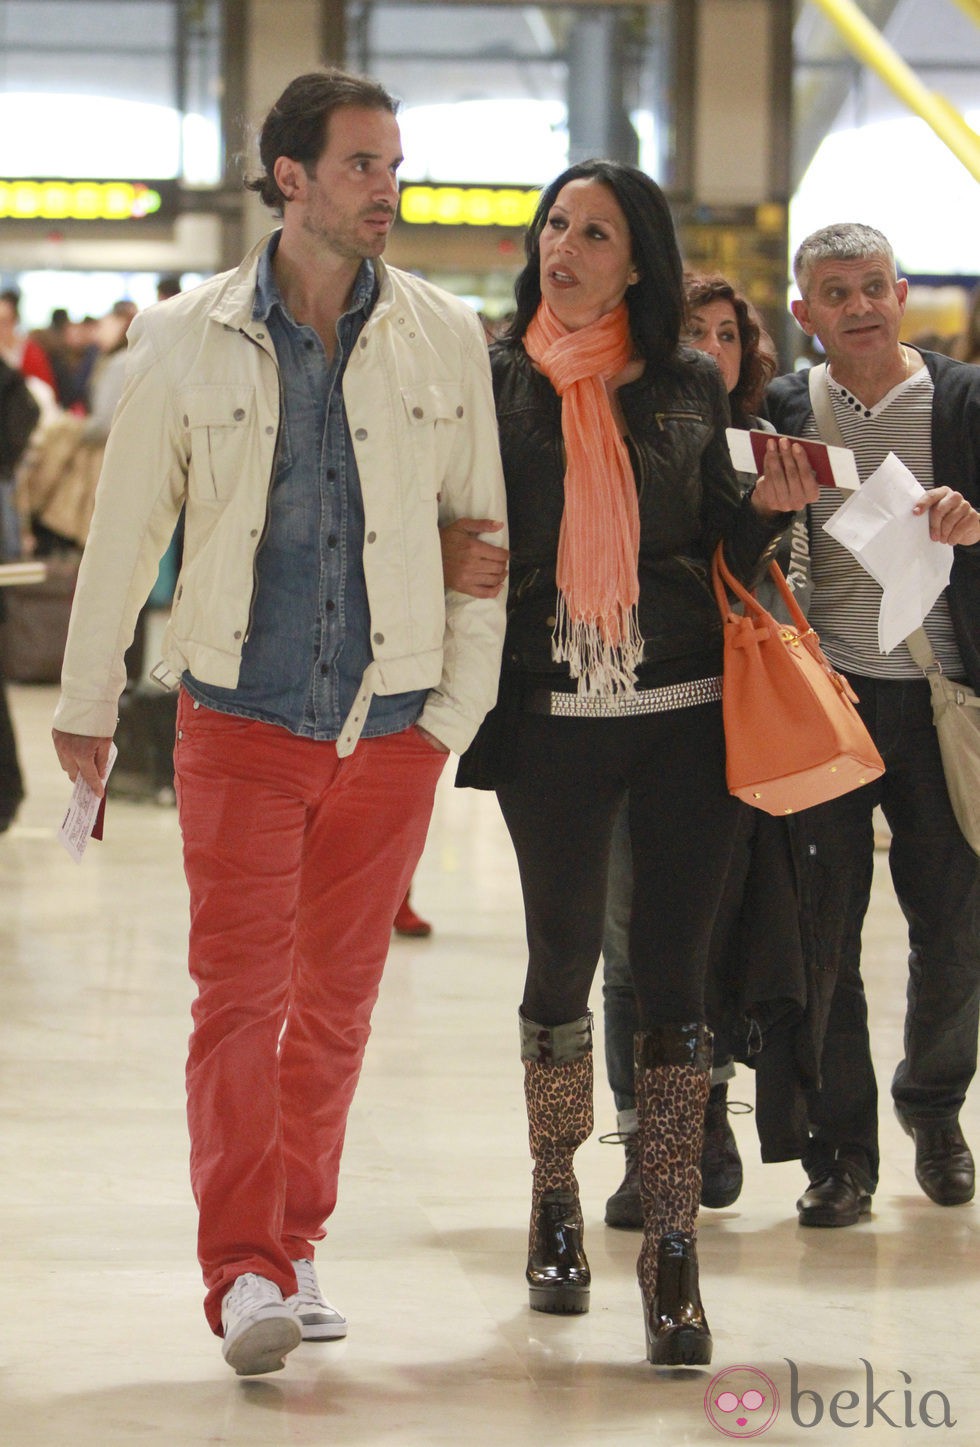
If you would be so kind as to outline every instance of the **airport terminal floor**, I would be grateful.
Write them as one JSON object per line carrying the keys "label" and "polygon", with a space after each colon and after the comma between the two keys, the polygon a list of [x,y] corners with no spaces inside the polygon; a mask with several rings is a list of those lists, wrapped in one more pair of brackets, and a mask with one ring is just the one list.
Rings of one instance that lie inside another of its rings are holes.
{"label": "airport terminal floor", "polygon": [[[561,1318],[529,1312],[523,1278],[530,1176],[515,1017],[525,957],[517,870],[493,796],[453,790],[445,777],[412,900],[435,925],[430,940],[394,939],[364,1071],[350,1122],[340,1203],[317,1259],[324,1291],[351,1319],[347,1341],[300,1346],[276,1376],[236,1379],[203,1319],[187,1168],[182,1074],[191,993],[183,960],[186,907],[174,809],[112,802],[104,839],[76,866],[53,839],[69,793],[48,741],[54,689],[22,686],[9,690],[30,793],[13,828],[0,839],[0,1080],[0,1440],[7,1447],[188,1447],[219,1442],[274,1447],[338,1442],[353,1447],[513,1447],[707,1443],[764,1435],[766,1443],[980,1442],[980,1385],[976,1370],[980,1205],[938,1209],[916,1187],[910,1144],[882,1101],[883,1175],[871,1218],[848,1230],[800,1229],[793,1206],[804,1182],[798,1165],[761,1166],[752,1115],[732,1117],[746,1164],[745,1189],[734,1207],[701,1215],[702,1286],[716,1344],[711,1368],[659,1370],[646,1365],[634,1260],[639,1238],[602,1225],[604,1201],[622,1175],[622,1149],[591,1140],[577,1156],[594,1284],[589,1316]],[[904,929],[881,852],[865,951],[879,1079],[886,1088],[899,1045],[905,976]],[[779,1394],[778,1414],[760,1434],[761,1414],[708,1418],[704,1395],[714,1376],[741,1366],[740,1384],[773,1382]],[[980,1147],[980,1085],[962,1116],[967,1137]],[[596,1090],[598,1130],[614,1129],[613,1107],[601,1081]],[[740,1067],[730,1096],[752,1101],[752,1073]]]}

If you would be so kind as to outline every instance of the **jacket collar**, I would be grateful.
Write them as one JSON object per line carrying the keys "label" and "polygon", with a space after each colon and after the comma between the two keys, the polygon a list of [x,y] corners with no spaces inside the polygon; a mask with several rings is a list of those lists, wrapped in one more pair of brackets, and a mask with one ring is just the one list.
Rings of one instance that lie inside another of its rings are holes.
{"label": "jacket collar", "polygon": [[[238,330],[248,330],[253,323],[253,311],[259,262],[274,232],[269,232],[252,248],[235,271],[228,273],[222,284],[210,313],[211,318],[219,324]],[[394,304],[394,291],[389,270],[380,257],[373,262],[378,285],[378,296],[371,313],[371,320],[379,317]]]}

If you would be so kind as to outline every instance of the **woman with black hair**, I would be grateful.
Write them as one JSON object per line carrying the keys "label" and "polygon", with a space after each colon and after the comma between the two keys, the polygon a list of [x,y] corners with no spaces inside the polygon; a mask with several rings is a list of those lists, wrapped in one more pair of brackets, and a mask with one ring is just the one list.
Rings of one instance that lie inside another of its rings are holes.
{"label": "woman with black hair", "polygon": [[650,1362],[665,1364],[709,1362],[712,1343],[698,1292],[695,1240],[702,1124],[712,1056],[702,997],[708,949],[729,863],[739,807],[726,790],[720,693],[721,629],[710,583],[710,554],[722,538],[730,565],[743,577],[755,576],[790,517],[809,498],[791,453],[781,481],[764,478],[744,497],[730,465],[724,435],[729,410],[715,365],[678,344],[685,310],[681,263],[666,199],[645,173],[617,162],[593,161],[573,165],[545,189],[526,239],[527,262],[516,284],[516,318],[492,360],[511,537],[509,617],[498,708],[456,781],[495,788],[518,857],[530,954],[519,1023],[534,1174],[527,1277],[532,1308],[561,1314],[587,1311],[591,1286],[572,1156],[592,1130],[592,1042],[588,998],[600,951],[610,835],[618,806],[627,791],[636,885],[629,944],[641,1019],[636,1052],[644,1237],[638,1265]]}

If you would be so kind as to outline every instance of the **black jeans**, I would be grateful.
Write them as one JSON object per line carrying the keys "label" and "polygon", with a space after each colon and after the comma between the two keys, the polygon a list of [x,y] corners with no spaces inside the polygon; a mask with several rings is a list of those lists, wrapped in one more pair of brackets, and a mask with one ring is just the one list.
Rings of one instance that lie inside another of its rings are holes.
{"label": "black jeans", "polygon": [[728,871],[739,806],[726,789],[721,704],[716,702],[659,714],[608,720],[520,715],[512,770],[496,792],[517,853],[526,915],[529,963],[522,1009],[526,1017],[548,1027],[585,1015],[602,942],[610,845],[616,812],[627,790],[634,883],[629,952],[641,1027],[704,1019],[704,982],[712,930]]}
{"label": "black jeans", "polygon": [[891,1082],[896,1110],[909,1125],[955,1119],[976,1069],[980,990],[980,862],[962,837],[949,803],[926,681],[877,680],[851,676],[863,718],[886,764],[886,774],[874,783],[800,815],[797,824],[817,968],[836,972],[821,1060],[821,1085],[809,1100],[812,1140],[804,1164],[815,1179],[835,1157],[849,1161],[871,1190],[878,1178],[877,1090],[869,1043],[866,1000],[860,970],[862,926],[870,898],[874,856],[872,810],[879,802],[892,831],[889,865],[896,894],[908,925],[909,947],[904,1053]]}

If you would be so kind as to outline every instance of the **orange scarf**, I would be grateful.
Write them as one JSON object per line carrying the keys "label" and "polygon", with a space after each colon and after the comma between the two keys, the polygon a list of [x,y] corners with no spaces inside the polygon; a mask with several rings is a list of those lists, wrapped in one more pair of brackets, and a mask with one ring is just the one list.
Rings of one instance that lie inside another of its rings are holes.
{"label": "orange scarf", "polygon": [[603,380],[623,370],[632,354],[625,302],[587,327],[569,332],[543,300],[525,333],[525,351],[562,398],[562,430],[565,447],[564,509],[559,537],[556,576],[559,593],[556,625],[552,638],[553,659],[568,663],[581,695],[632,692],[644,646],[637,619],[640,522],[636,486],[626,446],[617,428]]}

